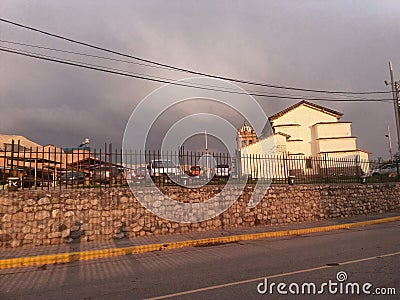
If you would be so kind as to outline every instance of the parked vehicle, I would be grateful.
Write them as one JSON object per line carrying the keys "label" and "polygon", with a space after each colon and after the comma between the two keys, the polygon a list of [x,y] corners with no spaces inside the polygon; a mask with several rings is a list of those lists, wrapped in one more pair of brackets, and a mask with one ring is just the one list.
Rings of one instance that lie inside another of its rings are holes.
{"label": "parked vehicle", "polygon": [[124,179],[124,172],[122,167],[112,166],[102,166],[93,170],[92,178],[92,182],[95,183],[103,183],[107,184],[111,183],[113,184],[118,183],[122,183]]}
{"label": "parked vehicle", "polygon": [[129,170],[127,173],[127,178],[129,183],[139,183],[147,181],[150,177],[148,174],[147,168],[145,167],[140,167],[134,170]]}
{"label": "parked vehicle", "polygon": [[196,165],[194,165],[190,167],[189,173],[188,175],[193,177],[198,176],[204,173],[203,172],[203,171],[200,166]]}
{"label": "parked vehicle", "polygon": [[397,174],[398,170],[399,167],[400,169],[400,164],[386,164],[378,168],[371,170],[368,175],[370,176],[383,175]]}
{"label": "parked vehicle", "polygon": [[230,168],[228,164],[217,164],[215,168],[215,177],[221,177],[225,178],[229,177],[230,173]]}
{"label": "parked vehicle", "polygon": [[[38,171],[36,174],[36,186],[39,187],[44,187],[51,186],[53,182],[52,175],[48,172]],[[35,178],[34,171],[32,170],[30,171],[24,171],[24,172],[21,179],[21,183],[22,187],[27,188],[29,188],[34,187],[35,183]]]}
{"label": "parked vehicle", "polygon": [[134,171],[136,176],[136,177],[141,178],[145,178],[148,174],[147,168],[145,167],[139,167]]}
{"label": "parked vehicle", "polygon": [[151,177],[164,176],[168,175],[169,176],[177,176],[181,175],[181,171],[179,167],[175,165],[172,161],[168,160],[152,160],[148,167],[147,167],[149,171]]}
{"label": "parked vehicle", "polygon": [[61,185],[62,184],[83,184],[85,181],[85,175],[83,172],[75,171],[66,171],[60,178]]}

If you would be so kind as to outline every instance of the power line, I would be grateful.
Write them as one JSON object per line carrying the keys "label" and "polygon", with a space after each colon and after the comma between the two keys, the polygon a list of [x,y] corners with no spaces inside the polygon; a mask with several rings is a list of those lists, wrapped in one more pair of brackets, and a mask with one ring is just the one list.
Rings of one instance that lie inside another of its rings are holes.
{"label": "power line", "polygon": [[143,62],[153,64],[157,66],[163,67],[171,69],[175,71],[183,72],[195,75],[208,77],[212,78],[225,80],[244,84],[260,86],[279,89],[292,90],[307,92],[334,94],[366,95],[369,94],[386,94],[390,92],[386,91],[368,91],[362,92],[340,91],[319,90],[313,89],[309,89],[285,86],[266,83],[262,83],[239,79],[205,73],[178,67],[158,62],[151,60],[138,57],[102,47],[83,42],[55,34],[32,27],[25,25],[1,18],[0,17],[0,21],[19,27],[36,32],[56,38],[77,44],[121,56],[137,60]]}
{"label": "power line", "polygon": [[[142,74],[132,73],[118,69],[114,69],[102,66],[93,65],[85,63],[79,63],[74,61],[45,56],[12,49],[3,47],[0,47],[0,51],[7,52],[20,55],[38,59],[48,61],[64,64],[72,66],[114,74],[129,77],[145,80],[174,85],[186,87],[213,91],[226,93],[235,94],[249,95],[257,97],[264,97],[284,99],[304,100],[304,97],[290,97],[257,93],[238,92],[214,88],[210,88],[187,84],[166,79],[161,78],[157,78],[153,76],[149,76]],[[391,99],[331,99],[321,98],[312,100],[316,101],[339,102],[386,102]]]}
{"label": "power line", "polygon": [[[81,62],[54,57],[35,53],[11,48],[3,47],[0,51],[4,51],[30,57],[74,66],[81,67],[104,72],[110,71],[110,73],[147,80],[163,83],[207,90],[235,94],[251,95],[253,96],[285,99],[304,100],[305,97],[301,96],[291,96],[268,94],[263,94],[260,92],[237,92],[238,90],[215,86],[197,83],[195,85],[179,83],[172,79],[127,71],[119,69],[107,67]],[[367,98],[357,99],[347,99],[325,98],[316,98],[308,100],[336,102],[386,102],[391,100],[389,99],[371,99]],[[212,87],[210,88],[203,88],[205,87]]]}
{"label": "power line", "polygon": [[[117,71],[140,76],[146,76],[149,78],[174,81],[173,79],[166,78],[140,73],[123,70],[100,65],[93,64],[85,62],[68,59],[54,56],[47,55],[40,53],[22,50],[16,48],[6,47],[3,46],[1,49],[11,50],[10,52],[18,54],[27,54],[27,56],[30,56],[34,58],[47,58],[57,60],[64,62],[69,62],[79,64],[81,64],[85,66],[89,66],[98,68],[102,68],[105,70],[110,70]],[[217,86],[212,86],[210,87],[214,87],[218,88]],[[204,85],[202,84],[197,84],[200,85]],[[209,85],[205,85],[203,86],[207,86]]]}
{"label": "power line", "polygon": [[[155,68],[167,70],[171,70],[170,68],[166,68],[152,65],[143,63],[134,62],[126,60],[115,59],[113,58],[95,55],[73,51],[65,50],[37,45],[23,43],[19,42],[4,40],[0,40],[0,42],[15,45],[23,46],[27,47],[58,52],[77,55],[86,57],[103,59],[104,60],[108,60],[125,63]],[[309,96],[289,94],[280,94],[278,93],[274,95],[282,96],[297,97],[292,99],[301,99],[305,97],[310,100],[314,100],[315,96]],[[365,100],[368,98],[361,98],[354,95],[339,94],[335,94],[331,96],[337,95],[361,100]],[[221,89],[236,90],[242,90],[235,88],[231,88],[202,84],[198,83],[198,85],[213,87]],[[249,93],[263,93],[259,91],[245,90]],[[172,80],[167,78],[152,76],[152,77],[161,79]],[[22,51],[20,49],[11,48],[3,47],[11,50],[17,50]],[[23,51],[26,53],[39,55],[38,53]],[[41,54],[39,54],[46,57],[55,58],[57,57],[48,56]],[[131,74],[144,75],[139,73],[133,73]],[[269,94],[271,96],[275,94]]]}
{"label": "power line", "polygon": [[[132,62],[132,61],[116,59],[107,57],[94,55],[90,54],[53,48],[37,45],[23,43],[19,42],[3,40],[0,40],[0,42],[9,44],[22,46],[51,51],[77,55],[86,57],[97,58],[107,60],[115,61],[125,63],[138,65],[156,68],[170,70],[169,68],[165,68],[151,65],[142,63]],[[283,94],[277,93],[278,96],[282,96],[297,97],[300,99],[307,97],[307,99],[312,100],[316,96],[309,96],[290,94]],[[231,88],[202,84],[198,83],[198,85],[213,87],[221,89],[236,90],[242,90],[237,88]],[[360,100],[364,100],[367,98],[361,98],[354,95],[339,94],[335,94],[335,95],[358,99]],[[263,93],[259,91],[246,90],[247,92],[252,93]],[[4,47],[4,48],[12,50],[18,50],[23,51],[15,48],[10,48]],[[160,77],[154,76],[152,77],[157,78],[171,80],[171,79]],[[24,51],[22,52],[33,54],[39,54],[33,52]],[[46,57],[55,58],[55,57],[40,54]],[[131,73],[133,74],[144,75],[139,73]],[[269,94],[271,96],[275,94]]]}
{"label": "power line", "polygon": [[96,58],[113,61],[117,62],[121,62],[125,63],[132,64],[149,67],[154,68],[169,70],[171,70],[171,68],[157,66],[149,64],[135,62],[127,60],[122,60],[114,58],[107,57],[90,54],[67,50],[65,50],[54,48],[37,45],[29,44],[18,42],[13,41],[3,40],[0,39],[0,42],[5,43],[35,48],[40,49],[53,51],[58,52],[83,56],[87,57]]}

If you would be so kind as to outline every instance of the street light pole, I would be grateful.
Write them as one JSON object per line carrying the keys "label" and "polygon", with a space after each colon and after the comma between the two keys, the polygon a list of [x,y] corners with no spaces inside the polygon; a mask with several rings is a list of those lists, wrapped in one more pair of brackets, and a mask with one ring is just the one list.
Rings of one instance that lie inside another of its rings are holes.
{"label": "street light pole", "polygon": [[392,146],[390,132],[390,128],[388,124],[387,129],[387,134],[385,135],[388,139],[389,150],[390,156],[390,162],[393,163],[393,159]]}
{"label": "street light pole", "polygon": [[394,102],[395,118],[397,134],[397,153],[400,153],[400,129],[399,110],[399,90],[398,92],[399,82],[394,82],[393,70],[391,61],[389,61],[390,76],[391,82],[390,82],[392,90],[393,102]]}

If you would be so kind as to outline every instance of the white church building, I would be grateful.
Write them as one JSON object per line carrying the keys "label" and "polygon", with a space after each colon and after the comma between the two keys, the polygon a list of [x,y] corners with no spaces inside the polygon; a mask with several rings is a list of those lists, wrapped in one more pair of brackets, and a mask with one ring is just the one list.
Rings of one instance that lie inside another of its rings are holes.
{"label": "white church building", "polygon": [[[237,144],[240,155],[244,158],[250,155],[256,156],[265,153],[281,156],[297,161],[296,166],[290,166],[286,168],[288,173],[301,173],[305,174],[312,173],[317,173],[322,167],[322,163],[330,163],[329,169],[335,169],[339,170],[339,164],[352,163],[361,168],[364,173],[369,172],[368,159],[369,152],[368,152],[357,147],[357,137],[353,136],[351,129],[352,122],[346,122],[340,121],[343,113],[306,101],[301,101],[273,115],[269,119],[272,129],[272,133],[265,133],[258,138],[252,128],[245,123],[238,131],[237,136]],[[253,164],[247,172],[252,173],[256,178],[265,168],[265,166],[258,166]]]}

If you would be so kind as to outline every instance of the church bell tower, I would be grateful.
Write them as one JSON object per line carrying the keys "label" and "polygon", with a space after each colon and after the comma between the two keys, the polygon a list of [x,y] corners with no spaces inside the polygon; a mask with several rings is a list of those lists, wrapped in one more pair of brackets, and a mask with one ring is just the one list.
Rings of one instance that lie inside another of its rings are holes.
{"label": "church bell tower", "polygon": [[237,143],[237,150],[239,150],[245,147],[257,142],[258,140],[255,130],[244,121],[243,126],[238,129],[237,134],[237,139],[236,137]]}

